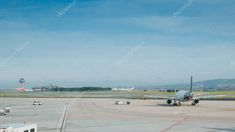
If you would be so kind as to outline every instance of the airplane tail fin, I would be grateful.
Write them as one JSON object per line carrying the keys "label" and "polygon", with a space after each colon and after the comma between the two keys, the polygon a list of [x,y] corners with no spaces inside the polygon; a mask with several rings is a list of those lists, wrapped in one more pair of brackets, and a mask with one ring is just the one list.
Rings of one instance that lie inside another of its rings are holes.
{"label": "airplane tail fin", "polygon": [[135,86],[133,86],[132,88],[134,91],[135,87]]}
{"label": "airplane tail fin", "polygon": [[193,76],[191,76],[191,80],[189,93],[190,92],[191,93],[192,92],[193,82]]}

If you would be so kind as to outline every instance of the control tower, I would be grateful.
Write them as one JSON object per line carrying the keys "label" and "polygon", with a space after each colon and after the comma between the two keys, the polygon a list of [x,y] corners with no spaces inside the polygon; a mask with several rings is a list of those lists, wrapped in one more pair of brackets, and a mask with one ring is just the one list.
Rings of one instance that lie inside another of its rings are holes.
{"label": "control tower", "polygon": [[24,78],[20,78],[19,82],[21,86],[21,88],[24,88],[25,86],[25,82],[26,82]]}

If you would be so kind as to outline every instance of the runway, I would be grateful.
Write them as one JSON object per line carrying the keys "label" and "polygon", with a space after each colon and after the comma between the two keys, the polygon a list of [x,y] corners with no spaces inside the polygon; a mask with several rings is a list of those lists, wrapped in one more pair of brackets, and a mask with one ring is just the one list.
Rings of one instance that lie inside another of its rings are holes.
{"label": "runway", "polygon": [[[84,98],[42,98],[38,99],[32,98],[1,98],[0,103],[2,105],[7,105],[11,107],[11,112],[9,115],[0,117],[0,124],[14,123],[19,122],[30,122],[37,123],[39,132],[51,132],[60,131],[61,125],[61,120],[64,118],[64,123],[63,132],[111,132],[127,132],[132,131],[141,132],[145,131],[152,132],[161,131],[159,132],[178,131],[213,131],[235,131],[235,101],[201,101],[198,105],[194,106],[187,104],[182,104],[182,106],[176,106],[166,105],[166,100],[131,100],[119,99],[125,101],[130,101],[131,105],[116,105],[114,104],[117,99],[106,99]],[[35,100],[39,100],[44,104],[41,106],[33,106],[32,103]],[[64,117],[65,112],[66,103],[68,103],[67,113]]]}

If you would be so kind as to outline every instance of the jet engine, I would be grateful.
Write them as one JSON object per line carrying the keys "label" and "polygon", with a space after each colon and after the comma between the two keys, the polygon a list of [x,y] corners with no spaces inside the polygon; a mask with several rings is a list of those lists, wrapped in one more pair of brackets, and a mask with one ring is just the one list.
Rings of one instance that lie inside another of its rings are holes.
{"label": "jet engine", "polygon": [[172,100],[171,99],[167,99],[167,103],[170,104],[172,103]]}
{"label": "jet engine", "polygon": [[195,104],[199,103],[199,101],[200,100],[196,99],[194,101]]}

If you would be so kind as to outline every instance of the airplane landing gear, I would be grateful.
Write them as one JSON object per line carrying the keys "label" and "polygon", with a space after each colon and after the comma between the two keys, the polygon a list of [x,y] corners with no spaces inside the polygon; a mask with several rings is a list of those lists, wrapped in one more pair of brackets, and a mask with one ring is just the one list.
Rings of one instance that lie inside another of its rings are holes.
{"label": "airplane landing gear", "polygon": [[178,103],[179,107],[181,104],[179,100]]}
{"label": "airplane landing gear", "polygon": [[175,99],[173,105],[173,106],[177,106],[177,103]]}

